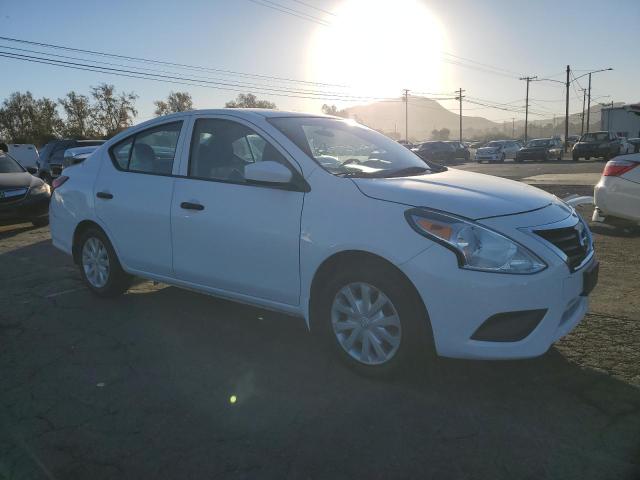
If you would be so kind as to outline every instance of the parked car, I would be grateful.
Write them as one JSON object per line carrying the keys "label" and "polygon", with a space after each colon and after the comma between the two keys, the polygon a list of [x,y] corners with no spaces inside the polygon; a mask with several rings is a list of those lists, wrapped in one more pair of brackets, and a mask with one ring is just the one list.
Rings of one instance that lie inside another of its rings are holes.
{"label": "parked car", "polygon": [[443,141],[428,141],[420,144],[415,148],[411,150],[422,159],[440,164],[446,164],[455,161],[455,150],[453,146]]}
{"label": "parked car", "polygon": [[413,143],[409,142],[406,140],[398,140],[398,143],[404,146],[409,149],[411,149],[415,147],[415,146]]}
{"label": "parked car", "polygon": [[580,135],[569,135],[567,138],[567,142],[568,146],[572,146],[579,141],[580,137]]}
{"label": "parked car", "polygon": [[458,141],[446,141],[446,143],[452,146],[454,150],[455,159],[460,159],[466,162],[470,161],[470,153],[468,147],[462,143]]}
{"label": "parked car", "polygon": [[599,157],[607,160],[619,154],[620,150],[620,141],[615,133],[606,131],[600,131],[587,133],[582,136],[579,142],[574,145],[572,149],[572,157],[575,162],[582,158],[588,160],[592,157],[597,158]]}
{"label": "parked car", "polygon": [[[73,257],[89,290],[102,297],[116,296],[126,290],[134,275],[298,316],[348,364],[366,373],[383,375],[412,366],[416,354],[433,346],[438,354],[451,357],[495,359],[523,358],[541,355],[582,320],[598,276],[590,230],[574,209],[549,193],[515,181],[443,167],[422,159],[382,134],[347,120],[268,110],[204,110],[162,116],[119,133],[77,167],[70,168],[55,180],[50,212],[52,244]],[[367,152],[386,152],[383,158],[371,158]],[[331,158],[321,152],[331,149]]]}
{"label": "parked car", "polygon": [[68,167],[82,162],[90,155],[99,148],[98,144],[93,146],[88,146],[76,147],[68,149],[64,152],[63,163],[63,169]]}
{"label": "parked car", "polygon": [[65,139],[61,140],[53,140],[46,144],[40,152],[40,167],[39,176],[44,179],[47,183],[51,184],[52,180],[59,176],[63,168],[64,153],[67,149],[76,147],[102,145],[106,140],[84,140]]}
{"label": "parked car", "polygon": [[624,137],[618,137],[620,146],[619,151],[619,155],[624,155],[632,153],[634,153],[634,146]]}
{"label": "parked car", "polygon": [[486,160],[488,163],[497,161],[499,162],[503,162],[507,159],[515,159],[517,153],[521,146],[518,142],[510,140],[496,140],[488,143],[483,147],[478,149],[475,157],[477,162],[481,163]]}
{"label": "parked car", "polygon": [[42,180],[34,176],[21,165],[9,154],[0,151],[0,220],[30,221],[34,226],[43,226],[48,224],[48,211],[50,196],[50,187]]}
{"label": "parked car", "polygon": [[631,138],[627,139],[628,143],[632,146],[633,150],[633,153],[640,153],[640,138]]}
{"label": "parked car", "polygon": [[594,190],[594,202],[596,207],[591,220],[620,226],[629,225],[640,226],[640,153],[635,153],[623,157],[619,156],[607,162],[600,180]]}
{"label": "parked car", "polygon": [[515,160],[517,162],[522,162],[528,160],[538,160],[547,161],[553,159],[560,161],[562,160],[563,146],[563,142],[557,138],[542,138],[540,139],[534,139],[530,141],[522,148],[517,152]]}
{"label": "parked car", "polygon": [[25,168],[34,168],[37,170],[39,167],[39,154],[35,145],[31,144],[14,144],[10,143],[8,144],[4,143],[0,145],[0,150],[1,150],[8,154]]}

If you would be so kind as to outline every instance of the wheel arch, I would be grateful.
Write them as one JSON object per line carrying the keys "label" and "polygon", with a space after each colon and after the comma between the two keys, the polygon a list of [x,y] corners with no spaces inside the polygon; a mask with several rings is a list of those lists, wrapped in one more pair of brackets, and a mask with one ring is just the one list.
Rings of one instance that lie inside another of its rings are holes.
{"label": "wheel arch", "polygon": [[421,309],[430,334],[433,338],[433,333],[428,310],[414,284],[404,272],[392,262],[377,254],[362,250],[344,250],[332,254],[328,257],[319,265],[314,274],[310,285],[309,294],[308,316],[307,317],[308,327],[312,332],[317,330],[317,325],[314,330],[314,322],[318,322],[318,305],[322,292],[322,288],[326,282],[338,269],[349,268],[354,265],[359,265],[368,264],[373,268],[382,268],[388,270],[392,275],[396,275],[399,281],[403,282],[413,297],[416,303]]}
{"label": "wheel arch", "polygon": [[79,242],[82,236],[88,229],[92,228],[96,228],[100,230],[105,236],[109,237],[106,231],[99,224],[92,220],[83,220],[77,224],[73,234],[72,243],[72,256],[75,263],[78,264],[80,263],[80,249]]}

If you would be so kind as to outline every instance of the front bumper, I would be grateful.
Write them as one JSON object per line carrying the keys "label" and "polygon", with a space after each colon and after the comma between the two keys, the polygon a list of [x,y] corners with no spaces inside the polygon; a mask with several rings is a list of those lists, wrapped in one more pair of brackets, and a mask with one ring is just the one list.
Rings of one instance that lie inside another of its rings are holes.
{"label": "front bumper", "polygon": [[603,157],[612,153],[608,147],[604,148],[594,147],[589,148],[574,148],[572,151],[572,155],[578,157]]}
{"label": "front bumper", "polygon": [[549,155],[548,151],[540,150],[542,151],[532,151],[518,152],[516,155],[516,159],[521,160],[531,160],[548,159]]}
{"label": "front bumper", "polygon": [[[597,261],[594,256],[579,270],[571,272],[566,264],[555,254],[539,246],[533,250],[543,258],[548,265],[544,271],[531,275],[515,275],[478,272],[459,268],[454,254],[445,248],[438,245],[425,251],[400,267],[414,284],[422,298],[428,313],[438,354],[446,357],[476,359],[506,359],[529,358],[544,354],[554,342],[567,334],[582,320],[588,309],[588,297],[583,295],[585,272],[592,268]],[[523,338],[515,341],[490,341],[473,339],[475,333],[491,317],[526,311],[544,311],[542,317]],[[529,248],[540,240],[530,239]]]}
{"label": "front bumper", "polygon": [[0,220],[27,220],[47,216],[48,212],[50,197],[49,195],[39,195],[35,196],[27,196],[17,201],[14,202],[0,203]]}

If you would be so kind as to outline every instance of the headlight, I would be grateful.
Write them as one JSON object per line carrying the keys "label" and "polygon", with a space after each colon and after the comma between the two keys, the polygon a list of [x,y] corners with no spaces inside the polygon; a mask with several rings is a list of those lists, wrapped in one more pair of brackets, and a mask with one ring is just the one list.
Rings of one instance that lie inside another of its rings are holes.
{"label": "headlight", "polygon": [[489,272],[517,274],[529,274],[536,273],[546,268],[546,264],[538,257],[523,246],[505,236],[469,220],[443,213],[429,210],[416,208],[406,211],[405,215],[412,228],[421,234],[437,242],[453,251],[456,254],[460,268]]}
{"label": "headlight", "polygon": [[46,194],[50,192],[50,188],[49,185],[43,182],[43,184],[35,187],[31,188],[30,193],[32,195],[39,195]]}

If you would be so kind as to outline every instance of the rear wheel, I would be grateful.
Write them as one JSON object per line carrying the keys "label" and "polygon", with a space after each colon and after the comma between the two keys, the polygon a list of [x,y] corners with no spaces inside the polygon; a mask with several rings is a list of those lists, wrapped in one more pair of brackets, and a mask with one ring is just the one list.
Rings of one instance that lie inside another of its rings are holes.
{"label": "rear wheel", "polygon": [[313,323],[318,325],[326,342],[344,363],[362,374],[373,376],[386,376],[408,366],[411,359],[430,349],[432,344],[426,312],[414,288],[399,273],[388,267],[380,266],[366,268],[356,267],[339,271],[320,292],[317,316]]}
{"label": "rear wheel", "polygon": [[122,268],[115,252],[109,240],[99,228],[90,228],[83,233],[79,242],[80,256],[79,254],[81,276],[91,291],[100,297],[113,297],[124,293],[130,285],[131,277]]}

